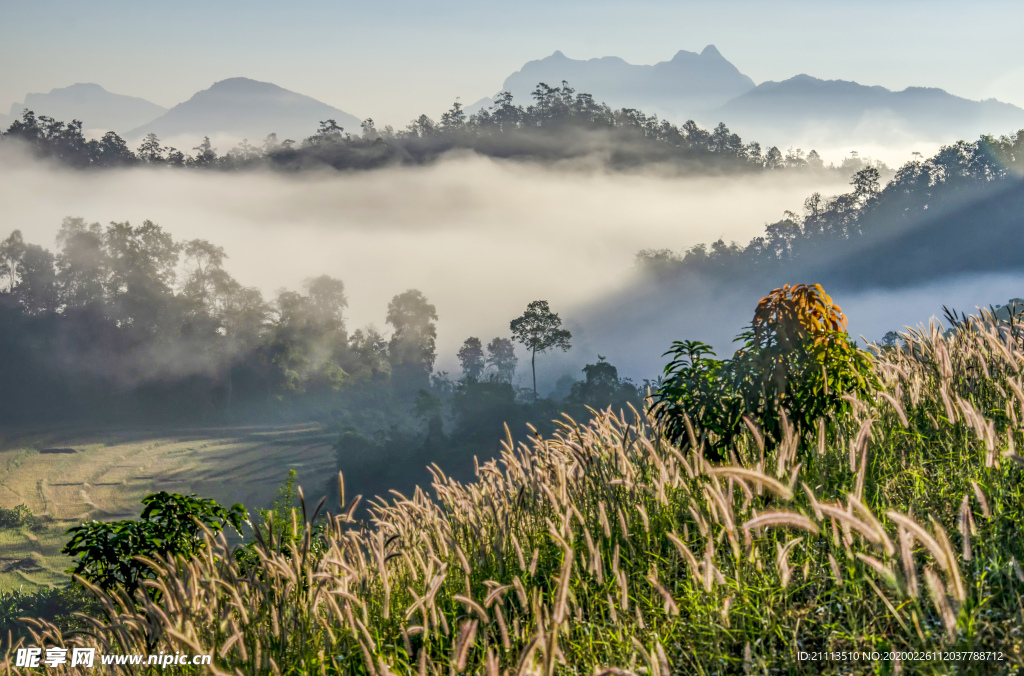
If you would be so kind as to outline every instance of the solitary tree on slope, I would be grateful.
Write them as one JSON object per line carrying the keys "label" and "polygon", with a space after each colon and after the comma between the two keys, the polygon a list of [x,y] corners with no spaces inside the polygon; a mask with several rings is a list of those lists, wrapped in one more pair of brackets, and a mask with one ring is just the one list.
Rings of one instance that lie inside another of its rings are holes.
{"label": "solitary tree on slope", "polygon": [[551,312],[547,301],[540,300],[531,302],[522,316],[510,322],[510,326],[514,339],[525,346],[531,352],[531,366],[533,378],[533,389],[535,402],[537,398],[535,358],[537,353],[543,353],[552,348],[559,348],[566,352],[571,346],[571,333],[567,330],[560,328],[561,320],[556,313]]}

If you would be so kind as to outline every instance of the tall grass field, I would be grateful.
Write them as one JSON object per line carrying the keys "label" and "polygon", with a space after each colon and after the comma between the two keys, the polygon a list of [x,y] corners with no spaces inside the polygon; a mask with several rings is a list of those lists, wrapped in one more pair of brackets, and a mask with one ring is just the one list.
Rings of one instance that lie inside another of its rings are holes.
{"label": "tall grass field", "polygon": [[[361,501],[342,485],[340,505],[302,504],[287,522],[257,528],[249,559],[236,558],[223,535],[208,535],[206,548],[191,559],[151,561],[154,575],[135,596],[90,587],[105,609],[76,634],[37,621],[31,637],[9,647],[3,673],[31,673],[14,666],[18,646],[95,646],[100,653],[212,653],[211,674],[502,674],[779,674],[855,673],[1002,674],[1024,670],[1024,456],[1024,326],[983,313],[944,332],[938,325],[907,331],[894,347],[874,348],[872,391],[847,400],[845,411],[804,430],[783,412],[779,437],[773,440],[759,420],[748,416],[720,462],[706,452],[715,439],[697,415],[685,418],[683,439],[671,443],[661,420],[646,412],[605,412],[584,427],[566,419],[556,435],[505,448],[498,459],[478,466],[475,481],[463,485],[435,471],[432,487],[371,500],[370,518],[361,518]],[[88,673],[142,673],[140,667],[96,667]],[[193,667],[173,666],[158,673],[192,673]],[[74,673],[66,664],[46,673]]]}

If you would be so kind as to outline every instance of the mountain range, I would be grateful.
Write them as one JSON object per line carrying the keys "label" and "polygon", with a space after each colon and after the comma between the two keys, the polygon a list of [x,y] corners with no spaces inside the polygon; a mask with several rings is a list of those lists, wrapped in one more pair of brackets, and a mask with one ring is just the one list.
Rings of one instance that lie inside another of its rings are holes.
{"label": "mountain range", "polygon": [[[1001,134],[1024,128],[1024,109],[994,100],[972,101],[936,88],[909,87],[901,91],[840,80],[825,80],[802,74],[780,82],[768,81],[757,85],[728,61],[712,44],[699,53],[680,51],[671,60],[649,65],[633,65],[616,56],[583,60],[571,59],[558,50],[544,59],[531,61],[505,79],[501,91],[510,91],[518,103],[528,105],[538,81],[556,87],[564,80],[578,92],[586,92],[614,108],[631,107],[680,123],[690,118],[708,127],[724,122],[747,139],[782,146],[798,143],[826,145],[851,142],[896,143],[906,140],[948,142],[961,138],[974,138],[983,133]],[[484,98],[466,109],[470,113],[486,108],[494,99]]]}
{"label": "mountain range", "polygon": [[956,96],[937,88],[911,87],[898,91],[841,80],[823,80],[802,74],[780,82],[767,81],[727,102],[714,111],[714,118],[725,121],[751,138],[811,138],[820,143],[840,142],[851,137],[869,138],[878,143],[896,143],[908,137],[931,140],[948,141],[958,138],[974,139],[983,133],[1000,134],[1024,128],[1024,109],[992,99],[976,101]]}
{"label": "mountain range", "polygon": [[[545,58],[531,61],[505,79],[501,91],[511,91],[517,104],[530,105],[534,89],[540,81],[555,87],[565,81],[578,92],[585,92],[615,108],[635,108],[678,123],[692,119],[709,128],[722,121],[747,140],[759,140],[763,145],[821,147],[864,143],[897,145],[904,141],[946,143],[984,133],[1003,134],[1024,128],[1024,109],[992,99],[977,102],[934,88],[910,87],[900,91],[839,80],[825,80],[801,74],[782,81],[757,84],[726,59],[713,44],[698,52],[679,51],[669,60],[650,65],[636,65],[614,56],[577,61],[558,51]],[[305,138],[315,132],[321,120],[333,119],[350,133],[359,133],[360,119],[338,108],[269,83],[238,77],[219,81],[169,110],[140,98],[111,93],[97,84],[76,84],[44,94],[28,94],[23,102],[11,106],[11,118],[20,117],[23,108],[63,120],[80,119],[88,132],[114,130],[134,143],[150,132],[175,143],[198,142],[203,136],[257,142],[274,132],[280,140]],[[485,97],[465,110],[470,114],[489,106],[494,99]],[[4,128],[13,120],[0,117]]]}
{"label": "mountain range", "polygon": [[152,131],[164,140],[197,142],[204,136],[249,139],[256,144],[271,133],[276,133],[281,141],[290,138],[300,140],[314,133],[321,121],[333,119],[350,133],[358,133],[360,122],[355,116],[309,97],[272,84],[239,77],[217,82],[169,110],[143,99],[113,93],[96,84],[81,83],[43,93],[28,94],[23,102],[13,103],[9,117],[0,116],[0,123],[5,128],[26,109],[67,122],[77,119],[83,122],[83,129],[95,136],[111,129],[134,143]]}
{"label": "mountain range", "polygon": [[23,110],[32,110],[37,116],[44,115],[67,122],[77,119],[83,123],[83,129],[91,131],[124,130],[131,129],[152,120],[165,113],[167,109],[144,99],[112,93],[97,84],[79,83],[67,87],[54,89],[47,93],[27,93],[24,102],[12,103],[9,119],[1,120],[6,126],[12,121],[21,117]]}
{"label": "mountain range", "polygon": [[532,101],[531,94],[540,81],[556,87],[564,80],[579,92],[587,92],[614,108],[630,107],[657,113],[665,117],[686,119],[710,112],[730,100],[755,88],[755,83],[724,58],[712,44],[699,53],[680,50],[671,60],[649,65],[632,65],[617,57],[607,57],[584,60],[569,59],[559,50],[546,58],[529,62],[520,70],[505,79],[502,90],[511,92],[516,100],[522,103]]}

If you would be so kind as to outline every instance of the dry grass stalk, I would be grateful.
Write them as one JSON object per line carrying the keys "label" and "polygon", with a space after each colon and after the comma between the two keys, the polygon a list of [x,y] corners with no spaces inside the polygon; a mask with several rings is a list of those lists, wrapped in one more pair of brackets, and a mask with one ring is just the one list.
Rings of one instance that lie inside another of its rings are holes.
{"label": "dry grass stalk", "polygon": [[804,515],[792,512],[788,512],[779,511],[765,513],[747,521],[741,526],[744,531],[773,526],[790,526],[805,529],[817,535],[820,531],[816,524]]}

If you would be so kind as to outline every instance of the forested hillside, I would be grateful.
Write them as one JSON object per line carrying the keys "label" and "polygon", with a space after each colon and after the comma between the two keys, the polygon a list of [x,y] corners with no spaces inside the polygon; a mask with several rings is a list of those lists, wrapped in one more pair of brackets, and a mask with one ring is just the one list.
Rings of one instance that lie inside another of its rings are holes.
{"label": "forested hillside", "polygon": [[771,280],[799,274],[840,284],[846,288],[893,287],[961,274],[1024,268],[1011,243],[1024,225],[1024,130],[1008,136],[985,136],[975,142],[962,141],[943,148],[931,158],[917,158],[900,167],[891,181],[884,184],[876,167],[865,167],[854,174],[851,192],[834,196],[810,195],[805,201],[802,215],[788,211],[783,219],[765,226],[765,235],[753,238],[744,246],[722,239],[709,244],[699,244],[681,252],[665,249],[639,251],[638,261],[647,271],[667,279],[694,275],[734,283]]}
{"label": "forested hillside", "polygon": [[[134,150],[112,130],[98,140],[85,139],[80,121],[64,122],[26,110],[3,134],[4,143],[20,142],[39,157],[49,158],[75,168],[159,165],[230,169],[266,167],[290,171],[320,167],[340,169],[370,169],[399,164],[425,165],[453,151],[470,151],[489,157],[551,162],[595,158],[601,163],[619,169],[658,164],[670,165],[685,171],[704,173],[747,172],[788,168],[822,169],[824,165],[817,152],[791,148],[784,153],[775,146],[764,148],[757,142],[745,142],[723,123],[709,131],[691,120],[680,126],[632,108],[613,109],[564,83],[554,87],[541,82],[533,92],[533,103],[523,107],[506,91],[489,108],[467,116],[458,101],[437,122],[422,114],[404,129],[377,128],[372,118],[363,121],[359,130],[342,128],[335,120],[326,120],[306,139],[281,138],[272,133],[257,144],[246,141],[220,155],[207,137],[189,152],[166,146],[152,133]],[[846,173],[869,163],[853,158],[840,169]]]}

